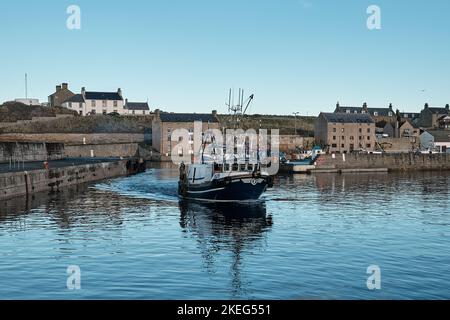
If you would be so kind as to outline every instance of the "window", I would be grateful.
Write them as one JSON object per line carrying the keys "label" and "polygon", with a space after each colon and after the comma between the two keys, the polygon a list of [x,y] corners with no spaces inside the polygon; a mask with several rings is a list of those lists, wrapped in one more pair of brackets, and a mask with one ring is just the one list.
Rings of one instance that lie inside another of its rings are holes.
{"label": "window", "polygon": [[168,129],[167,131],[168,141],[171,141],[171,129]]}
{"label": "window", "polygon": [[69,102],[69,108],[72,108],[72,102]]}
{"label": "window", "polygon": [[345,136],[343,136],[342,135],[341,140],[345,140]]}
{"label": "window", "polygon": [[113,106],[116,107],[118,106],[118,101],[116,100],[113,101]]}
{"label": "window", "polygon": [[350,140],[354,140],[354,136],[350,136]]}
{"label": "window", "polygon": [[135,115],[135,110],[132,110],[132,114]]}
{"label": "window", "polygon": [[104,100],[102,102],[102,107],[105,108],[107,107],[107,102],[108,101]]}
{"label": "window", "polygon": [[91,102],[91,106],[94,107],[96,107],[96,100],[92,100]]}
{"label": "window", "polygon": [[113,110],[114,113],[118,113],[118,110],[116,109]]}
{"label": "window", "polygon": [[378,112],[374,112],[374,116],[377,117],[378,116]]}
{"label": "window", "polygon": [[144,109],[143,114],[144,116],[146,114]]}
{"label": "window", "polygon": [[359,112],[356,110],[353,112],[356,114]]}
{"label": "window", "polygon": [[79,115],[83,116],[81,115],[83,115],[83,111],[79,111]]}
{"label": "window", "polygon": [[371,138],[370,136],[369,136],[367,136],[367,140],[369,140],[370,142]]}
{"label": "window", "polygon": [[363,136],[359,136],[359,140],[363,140]]}
{"label": "window", "polygon": [[362,128],[359,128],[359,133],[362,133]]}
{"label": "window", "polygon": [[393,116],[393,113],[391,111],[388,113],[389,117]]}
{"label": "window", "polygon": [[408,114],[404,114],[404,118],[407,118],[405,119],[409,118],[409,115]]}
{"label": "window", "polygon": [[351,110],[347,109],[346,112],[348,114],[352,113],[351,112]]}
{"label": "window", "polygon": [[344,148],[345,148],[345,144],[341,144],[341,147]]}
{"label": "window", "polygon": [[367,133],[370,133],[371,131],[371,129],[369,127],[367,130]]}
{"label": "window", "polygon": [[337,144],[332,144],[332,148],[337,148]]}
{"label": "window", "polygon": [[107,110],[103,110],[102,113],[104,115],[108,114],[107,113]]}
{"label": "window", "polygon": [[333,140],[336,140],[336,136],[333,136]]}
{"label": "window", "polygon": [[79,103],[79,108],[83,108],[83,104],[81,103]]}
{"label": "window", "polygon": [[96,114],[96,110],[94,109],[92,109],[91,112],[92,115],[95,115]]}
{"label": "window", "polygon": [[333,128],[333,132],[337,132],[337,129],[335,128]]}
{"label": "window", "polygon": [[371,144],[367,144],[366,146],[367,148],[371,148]]}

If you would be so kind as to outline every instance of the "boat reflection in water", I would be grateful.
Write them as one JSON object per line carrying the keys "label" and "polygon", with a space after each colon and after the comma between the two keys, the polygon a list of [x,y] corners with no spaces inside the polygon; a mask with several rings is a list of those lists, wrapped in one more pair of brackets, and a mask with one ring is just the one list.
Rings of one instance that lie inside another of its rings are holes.
{"label": "boat reflection in water", "polygon": [[267,211],[265,202],[258,202],[250,204],[228,203],[204,203],[184,201],[180,201],[179,204],[181,214],[180,223],[183,230],[196,238],[203,257],[203,261],[206,271],[213,274],[217,268],[223,265],[215,261],[223,256],[223,251],[230,251],[232,259],[230,270],[232,277],[231,289],[234,297],[244,296],[247,281],[244,280],[241,274],[244,256],[248,257],[250,253],[258,252],[265,244],[264,240],[273,225],[272,216]]}

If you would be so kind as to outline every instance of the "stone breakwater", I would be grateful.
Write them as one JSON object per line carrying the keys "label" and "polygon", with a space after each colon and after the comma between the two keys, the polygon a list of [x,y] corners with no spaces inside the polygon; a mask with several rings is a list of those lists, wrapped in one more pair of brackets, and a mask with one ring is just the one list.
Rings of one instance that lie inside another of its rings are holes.
{"label": "stone breakwater", "polygon": [[364,169],[386,169],[390,171],[407,171],[440,170],[450,170],[450,154],[424,154],[402,153],[396,154],[349,154],[321,155],[317,160],[315,170],[333,170]]}
{"label": "stone breakwater", "polygon": [[17,172],[11,172],[0,174],[0,200],[3,200],[20,196],[29,195],[39,192],[48,192],[57,191],[62,188],[79,184],[93,182],[106,179],[139,173],[145,170],[145,162],[134,159],[107,162],[83,164],[73,166]]}

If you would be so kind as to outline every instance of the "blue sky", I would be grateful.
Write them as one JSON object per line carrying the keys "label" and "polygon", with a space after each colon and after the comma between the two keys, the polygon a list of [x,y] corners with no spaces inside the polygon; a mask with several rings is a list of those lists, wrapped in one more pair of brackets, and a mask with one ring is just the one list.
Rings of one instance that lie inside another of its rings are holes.
{"label": "blue sky", "polygon": [[[337,101],[344,105],[361,105],[366,101],[371,106],[386,106],[391,102],[404,111],[418,111],[425,102],[440,106],[450,103],[450,1],[362,0],[239,0],[145,0],[112,1],[94,0],[47,0],[33,1],[15,0],[1,3],[0,12],[0,102],[24,96],[24,73],[29,75],[29,96],[44,99],[53,92],[56,84],[67,81],[73,91],[79,92],[82,86],[93,91],[113,91],[121,87],[126,97],[135,101],[149,100],[151,107],[180,112],[185,111],[210,112],[213,108],[225,113],[228,88],[241,88],[256,95],[250,113],[288,114],[299,111],[302,115],[315,115],[322,111],[332,111]],[[381,7],[382,29],[370,31],[366,28],[367,7],[373,3]],[[66,29],[67,7],[72,4],[81,6],[81,30]]]}

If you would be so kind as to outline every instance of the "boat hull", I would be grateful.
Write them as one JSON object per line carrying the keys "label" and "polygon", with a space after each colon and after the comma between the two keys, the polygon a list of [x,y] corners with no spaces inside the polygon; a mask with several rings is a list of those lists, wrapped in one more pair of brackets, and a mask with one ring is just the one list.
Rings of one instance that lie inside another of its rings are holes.
{"label": "boat hull", "polygon": [[206,184],[193,187],[194,186],[186,186],[183,190],[183,184],[180,182],[179,194],[182,198],[201,201],[216,202],[254,201],[258,200],[270,184],[271,183],[268,178],[246,178],[244,179],[228,179],[218,180]]}

